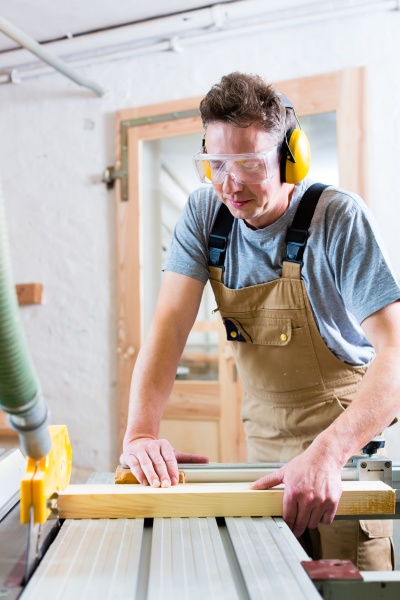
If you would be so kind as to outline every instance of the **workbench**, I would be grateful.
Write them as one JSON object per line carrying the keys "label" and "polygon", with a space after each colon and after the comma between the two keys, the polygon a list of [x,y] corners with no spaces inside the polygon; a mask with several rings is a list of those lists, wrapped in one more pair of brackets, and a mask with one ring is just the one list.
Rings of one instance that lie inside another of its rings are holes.
{"label": "workbench", "polygon": [[[338,561],[325,561],[324,572],[313,582],[305,567],[313,564],[281,517],[206,517],[82,519],[65,519],[58,529],[55,520],[47,520],[43,537],[49,535],[49,547],[29,582],[24,586],[21,581],[23,555],[25,550],[26,528],[19,524],[18,506],[17,505],[0,521],[0,598],[30,600],[112,600],[116,599],[161,600],[251,599],[310,600],[323,598],[346,600],[400,598],[400,572],[360,573],[355,569]],[[89,485],[106,485],[114,483],[114,473],[92,474],[88,481]],[[248,481],[254,481],[261,472],[259,466],[249,467],[246,471]],[[400,481],[400,466],[394,466],[393,478]],[[235,466],[225,466],[235,481]],[[194,481],[202,470],[194,467],[192,472]],[[354,476],[354,469],[348,469],[345,479]],[[400,497],[395,510],[399,513]],[[243,467],[240,477],[243,482]]]}

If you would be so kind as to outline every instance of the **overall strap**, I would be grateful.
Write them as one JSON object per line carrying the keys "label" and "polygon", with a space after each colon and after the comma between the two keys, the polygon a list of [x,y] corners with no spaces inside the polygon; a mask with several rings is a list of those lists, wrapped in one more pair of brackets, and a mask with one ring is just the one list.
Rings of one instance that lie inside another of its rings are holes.
{"label": "overall strap", "polygon": [[322,193],[329,185],[319,183],[315,183],[309,187],[301,199],[291,226],[288,228],[286,236],[287,248],[287,254],[284,261],[299,264],[301,268],[304,262],[302,260],[308,237],[308,232],[317,204]]}
{"label": "overall strap", "polygon": [[208,240],[209,256],[209,266],[219,267],[224,271],[224,263],[227,245],[227,240],[233,224],[234,218],[233,216],[225,204],[221,203],[218,213]]}
{"label": "overall strap", "polygon": [[[315,183],[309,187],[303,196],[300,202],[291,226],[288,228],[286,237],[287,247],[287,255],[284,261],[296,263],[302,266],[303,262],[302,260],[308,236],[308,230],[312,220],[316,206],[321,195],[328,185],[319,183]],[[218,267],[224,270],[224,262],[226,253],[228,236],[231,230],[234,218],[225,204],[221,203],[219,210],[208,240],[209,258],[209,266]]]}

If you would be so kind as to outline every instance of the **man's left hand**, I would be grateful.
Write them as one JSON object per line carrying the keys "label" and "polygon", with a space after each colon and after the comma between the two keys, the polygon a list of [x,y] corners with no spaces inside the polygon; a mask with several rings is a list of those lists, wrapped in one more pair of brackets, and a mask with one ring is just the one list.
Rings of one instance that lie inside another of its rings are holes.
{"label": "man's left hand", "polygon": [[285,484],[283,503],[283,518],[296,537],[300,537],[307,528],[316,528],[319,523],[328,525],[333,521],[342,492],[341,470],[333,457],[316,455],[315,449],[311,447],[293,459],[276,472],[266,475],[252,484],[251,489],[269,489],[281,483]]}

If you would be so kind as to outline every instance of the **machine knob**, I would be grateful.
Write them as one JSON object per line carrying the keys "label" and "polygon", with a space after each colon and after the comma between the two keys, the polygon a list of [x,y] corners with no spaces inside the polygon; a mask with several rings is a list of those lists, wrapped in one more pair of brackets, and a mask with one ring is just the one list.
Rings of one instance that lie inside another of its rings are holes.
{"label": "machine knob", "polygon": [[378,449],[381,448],[385,447],[385,442],[384,438],[380,437],[374,437],[369,443],[364,446],[362,450],[364,455],[365,454],[372,455],[376,454]]}

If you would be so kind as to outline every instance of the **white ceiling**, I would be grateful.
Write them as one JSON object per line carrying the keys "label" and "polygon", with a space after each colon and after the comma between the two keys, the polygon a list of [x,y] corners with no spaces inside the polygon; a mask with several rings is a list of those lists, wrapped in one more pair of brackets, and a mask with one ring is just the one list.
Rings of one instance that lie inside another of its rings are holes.
{"label": "white ceiling", "polygon": [[[0,11],[0,16],[6,19],[39,42],[50,41],[101,29],[105,29],[144,20],[178,13],[216,4],[216,0],[58,0],[1,0]],[[14,49],[19,46],[0,31],[0,52]],[[219,4],[230,0],[218,0]]]}

